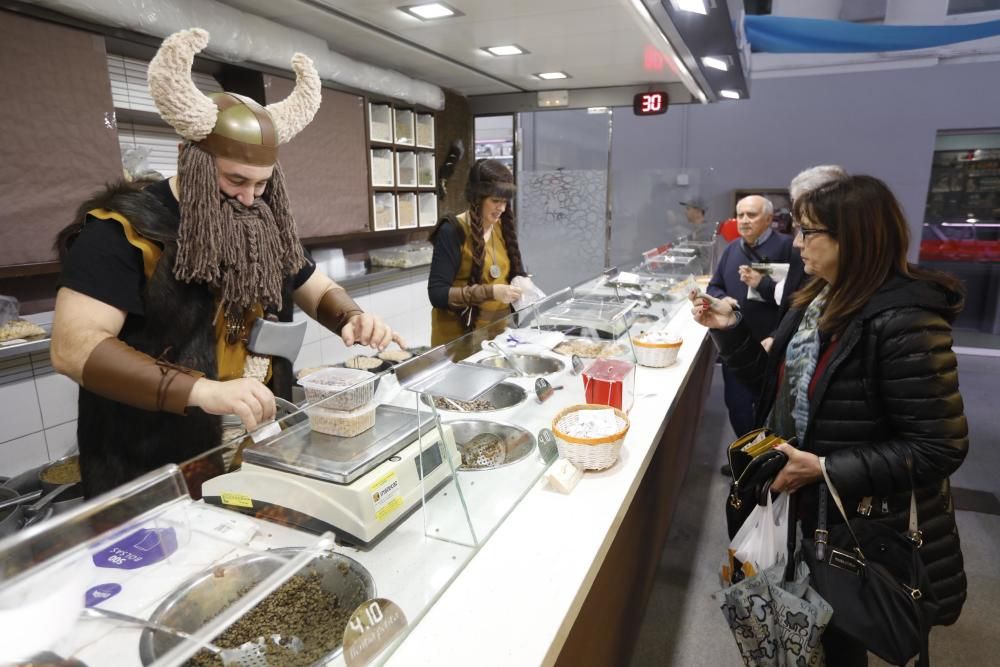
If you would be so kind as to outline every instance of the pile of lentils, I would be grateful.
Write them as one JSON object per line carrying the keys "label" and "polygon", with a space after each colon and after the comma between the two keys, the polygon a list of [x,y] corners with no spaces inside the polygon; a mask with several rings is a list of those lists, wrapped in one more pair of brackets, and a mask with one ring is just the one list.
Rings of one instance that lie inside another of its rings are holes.
{"label": "pile of lentils", "polygon": [[[265,651],[268,664],[283,667],[308,667],[337,649],[342,644],[343,634],[353,609],[341,606],[336,595],[322,589],[320,573],[312,572],[293,576],[243,617],[234,623],[211,643],[223,648],[236,648],[248,642],[257,642],[260,637],[266,638]],[[210,652],[202,650],[187,663],[191,667],[221,667],[222,660]],[[270,638],[279,634],[283,645],[289,643],[293,637],[300,639],[304,647],[298,652],[277,644]],[[360,602],[366,598],[364,589],[359,589],[356,599]],[[240,595],[245,594],[252,587],[247,587]]]}

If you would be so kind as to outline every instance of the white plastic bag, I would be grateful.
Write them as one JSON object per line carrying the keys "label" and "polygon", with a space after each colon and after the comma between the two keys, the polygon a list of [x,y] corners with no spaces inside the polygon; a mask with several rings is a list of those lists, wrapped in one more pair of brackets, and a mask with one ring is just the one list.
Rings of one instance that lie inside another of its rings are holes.
{"label": "white plastic bag", "polygon": [[511,286],[521,289],[521,296],[513,304],[514,310],[520,310],[540,300],[546,296],[544,292],[537,287],[530,278],[522,276],[516,276],[511,282]]}
{"label": "white plastic bag", "polygon": [[[769,493],[767,505],[757,505],[740,528],[730,544],[726,560],[722,568],[722,578],[724,585],[731,585],[744,577],[750,577],[774,565],[787,562],[787,538],[789,515],[788,493],[782,492],[774,501]],[[736,575],[737,570],[742,571],[743,576]]]}

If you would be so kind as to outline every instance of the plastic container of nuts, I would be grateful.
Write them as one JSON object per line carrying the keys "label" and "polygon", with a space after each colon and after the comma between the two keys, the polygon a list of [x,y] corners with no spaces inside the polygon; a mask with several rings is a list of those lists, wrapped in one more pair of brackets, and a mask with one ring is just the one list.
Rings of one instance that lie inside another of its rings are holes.
{"label": "plastic container of nuts", "polygon": [[337,410],[316,406],[307,409],[312,430],[325,434],[342,437],[353,437],[375,426],[377,403],[372,402],[355,410],[347,411]]}
{"label": "plastic container of nuts", "polygon": [[377,375],[365,370],[342,368],[325,368],[297,380],[304,390],[306,399],[310,404],[322,402],[322,408],[345,411],[354,410],[370,402],[374,395]]}

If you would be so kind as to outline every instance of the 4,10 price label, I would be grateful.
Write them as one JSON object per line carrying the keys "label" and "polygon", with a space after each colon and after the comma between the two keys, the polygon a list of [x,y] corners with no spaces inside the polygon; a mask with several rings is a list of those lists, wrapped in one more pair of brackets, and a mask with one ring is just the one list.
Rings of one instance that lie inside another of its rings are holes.
{"label": "4,10 price label", "polygon": [[343,654],[347,667],[363,667],[369,664],[398,637],[403,634],[407,626],[407,620],[402,610],[392,601],[382,598],[376,598],[362,603],[352,614],[345,629],[343,644]]}

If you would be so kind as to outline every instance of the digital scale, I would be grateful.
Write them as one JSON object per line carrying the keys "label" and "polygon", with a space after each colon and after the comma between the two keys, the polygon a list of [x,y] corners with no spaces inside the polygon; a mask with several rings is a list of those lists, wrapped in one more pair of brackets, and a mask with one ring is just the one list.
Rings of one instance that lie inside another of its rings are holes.
{"label": "digital scale", "polygon": [[375,426],[356,436],[344,438],[313,431],[307,419],[290,426],[274,437],[244,448],[242,467],[237,471],[209,479],[202,487],[203,499],[207,502],[316,533],[332,531],[344,540],[357,544],[371,543],[415,508],[425,493],[429,495],[450,478],[452,469],[462,464],[450,427],[442,425],[445,441],[441,442],[436,422],[429,413],[424,413],[418,430],[417,410],[389,405],[379,405],[376,410]]}

